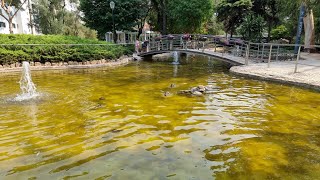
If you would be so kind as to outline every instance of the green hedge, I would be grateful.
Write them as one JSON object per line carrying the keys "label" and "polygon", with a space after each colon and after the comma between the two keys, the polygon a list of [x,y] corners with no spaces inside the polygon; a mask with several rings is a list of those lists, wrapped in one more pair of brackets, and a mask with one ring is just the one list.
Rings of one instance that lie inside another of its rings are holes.
{"label": "green hedge", "polygon": [[[112,59],[119,58],[120,56],[129,54],[133,52],[133,46],[127,47],[117,45],[113,45],[103,41],[94,40],[90,39],[84,39],[76,37],[68,36],[44,35],[39,36],[27,35],[0,35],[0,64],[11,64],[16,62],[29,61],[39,62],[43,63],[48,62],[58,62],[65,61],[63,62],[74,61],[81,62],[85,61],[105,59]],[[63,44],[70,44],[68,45],[61,45]]]}

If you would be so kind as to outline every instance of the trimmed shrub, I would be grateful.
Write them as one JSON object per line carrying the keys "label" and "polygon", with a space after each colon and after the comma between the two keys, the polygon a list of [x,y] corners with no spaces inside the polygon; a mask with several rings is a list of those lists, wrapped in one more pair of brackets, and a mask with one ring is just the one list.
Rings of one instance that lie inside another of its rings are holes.
{"label": "trimmed shrub", "polygon": [[63,62],[74,61],[81,62],[86,61],[104,59],[113,59],[118,58],[123,55],[132,54],[134,47],[132,46],[125,47],[120,45],[113,45],[107,42],[90,39],[83,39],[78,37],[54,35],[37,36],[29,35],[0,35],[0,64],[11,64],[16,62],[29,61],[42,62],[40,63],[51,62],[56,62],[65,61]]}
{"label": "trimmed shrub", "polygon": [[278,40],[282,38],[283,38],[287,39],[289,36],[289,32],[287,28],[283,25],[281,25],[277,27],[271,31],[271,35],[274,40]]}

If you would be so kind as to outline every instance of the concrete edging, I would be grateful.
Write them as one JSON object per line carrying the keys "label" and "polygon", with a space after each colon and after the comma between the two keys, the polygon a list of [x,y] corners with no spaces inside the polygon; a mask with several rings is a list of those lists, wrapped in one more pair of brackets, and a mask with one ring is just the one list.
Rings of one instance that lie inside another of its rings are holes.
{"label": "concrete edging", "polygon": [[[127,57],[123,56],[116,60],[107,61],[104,63],[97,63],[99,60],[98,61],[94,61],[95,63],[93,64],[85,64],[73,65],[65,64],[58,66],[47,66],[43,65],[39,66],[30,66],[30,68],[32,71],[36,71],[55,70],[76,69],[89,69],[93,68],[110,67],[115,67],[125,65],[129,63],[131,61],[133,61],[133,57]],[[22,68],[23,67],[14,67],[10,68],[0,68],[0,73],[6,73],[17,72],[21,72]]]}
{"label": "concrete edging", "polygon": [[242,72],[238,70],[234,70],[236,69],[233,67],[231,67],[229,71],[230,71],[230,73],[240,76],[254,79],[259,80],[267,81],[269,82],[273,82],[281,84],[291,85],[295,86],[309,89],[313,90],[318,91],[320,92],[320,86],[307,83],[290,80],[281,78],[282,77],[273,77],[267,76],[265,77],[261,75],[253,74],[249,72]]}

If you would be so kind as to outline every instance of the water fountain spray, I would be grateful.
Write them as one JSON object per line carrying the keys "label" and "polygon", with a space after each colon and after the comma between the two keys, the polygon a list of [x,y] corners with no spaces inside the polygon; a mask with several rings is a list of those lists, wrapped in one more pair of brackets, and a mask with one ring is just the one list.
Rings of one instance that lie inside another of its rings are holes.
{"label": "water fountain spray", "polygon": [[32,99],[38,96],[39,95],[36,91],[36,87],[34,83],[32,81],[31,75],[30,66],[29,62],[24,61],[22,64],[23,69],[22,70],[22,75],[19,84],[20,84],[21,94],[17,95],[18,96],[14,99],[17,101],[22,101]]}
{"label": "water fountain spray", "polygon": [[177,65],[181,64],[179,62],[179,53],[176,51],[174,51],[173,54],[174,62],[172,64]]}

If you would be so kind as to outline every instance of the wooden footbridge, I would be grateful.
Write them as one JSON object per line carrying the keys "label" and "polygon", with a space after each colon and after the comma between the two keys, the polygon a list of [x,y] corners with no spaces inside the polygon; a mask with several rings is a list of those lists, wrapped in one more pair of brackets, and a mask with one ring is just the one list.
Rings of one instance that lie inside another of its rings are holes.
{"label": "wooden footbridge", "polygon": [[284,60],[291,60],[295,57],[294,48],[295,47],[291,47],[291,49],[280,44],[274,44],[252,43],[244,41],[240,39],[228,39],[228,40],[224,37],[208,35],[168,35],[164,36],[152,38],[148,41],[143,42],[142,50],[139,54],[140,57],[146,58],[151,57],[154,55],[177,51],[178,52],[195,54],[208,56],[229,63],[233,65],[248,65],[249,63],[253,63],[266,62]]}

